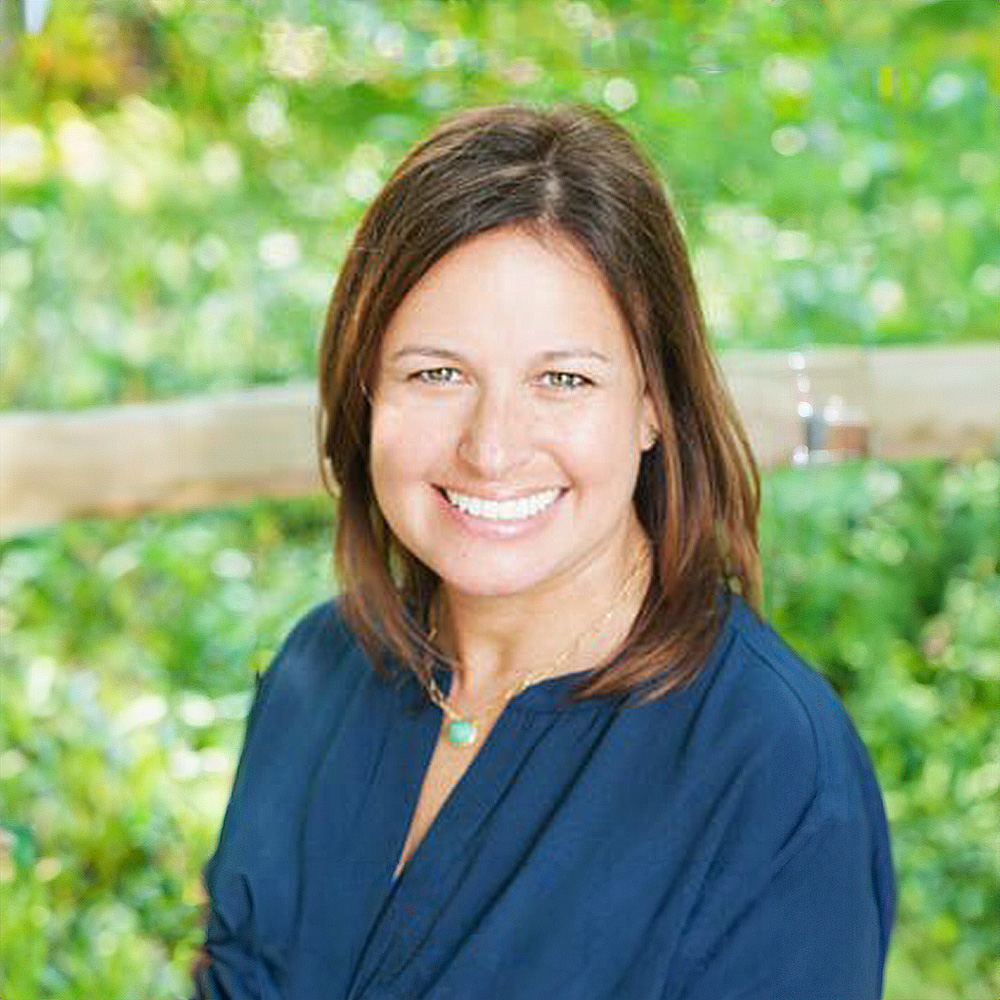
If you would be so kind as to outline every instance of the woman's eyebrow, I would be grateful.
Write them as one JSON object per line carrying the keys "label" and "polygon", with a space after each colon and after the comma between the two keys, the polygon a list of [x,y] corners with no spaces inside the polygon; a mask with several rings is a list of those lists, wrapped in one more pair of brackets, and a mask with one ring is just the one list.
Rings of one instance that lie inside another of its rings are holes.
{"label": "woman's eyebrow", "polygon": [[[611,361],[604,353],[591,349],[562,349],[540,352],[536,357],[536,361],[548,362],[575,359],[590,359],[599,361],[607,365],[612,365]],[[394,352],[390,359],[393,363],[405,357],[410,356],[462,361],[467,360],[458,352],[444,348],[432,347],[407,347]]]}

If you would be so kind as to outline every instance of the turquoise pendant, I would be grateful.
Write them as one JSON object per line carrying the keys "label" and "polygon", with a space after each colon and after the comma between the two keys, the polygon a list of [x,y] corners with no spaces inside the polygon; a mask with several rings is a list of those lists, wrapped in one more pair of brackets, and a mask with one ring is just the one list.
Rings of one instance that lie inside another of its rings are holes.
{"label": "turquoise pendant", "polygon": [[474,723],[468,719],[457,719],[450,722],[448,728],[448,738],[450,743],[459,746],[466,746],[474,742],[476,738],[476,728]]}

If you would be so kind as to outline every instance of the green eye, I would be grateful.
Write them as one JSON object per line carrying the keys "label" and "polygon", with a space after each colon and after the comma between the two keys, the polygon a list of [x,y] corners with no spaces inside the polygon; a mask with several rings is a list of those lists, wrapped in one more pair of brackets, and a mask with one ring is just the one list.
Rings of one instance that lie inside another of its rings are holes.
{"label": "green eye", "polygon": [[576,373],[562,372],[556,372],[555,371],[545,373],[546,376],[553,376],[556,380],[554,384],[554,388],[565,389],[569,390],[581,388],[593,384],[590,379]]}

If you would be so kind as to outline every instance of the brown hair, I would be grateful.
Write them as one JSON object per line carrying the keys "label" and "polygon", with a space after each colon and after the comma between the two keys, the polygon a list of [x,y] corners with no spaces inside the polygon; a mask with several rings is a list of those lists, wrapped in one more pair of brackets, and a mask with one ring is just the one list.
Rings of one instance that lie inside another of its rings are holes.
{"label": "brown hair", "polygon": [[427,686],[433,658],[448,660],[428,639],[426,615],[439,578],[398,542],[378,508],[369,477],[369,398],[383,334],[402,299],[436,261],[473,236],[501,226],[516,226],[542,238],[547,232],[565,235],[586,251],[603,274],[635,344],[658,417],[659,441],[643,454],[634,495],[637,514],[653,545],[654,565],[649,588],[626,641],[613,659],[587,674],[572,695],[577,698],[626,694],[648,685],[647,701],[693,679],[716,637],[727,603],[722,597],[736,590],[755,606],[760,588],[756,527],[759,508],[759,478],[751,449],[711,352],[682,233],[655,170],[624,129],[594,107],[572,104],[547,109],[511,104],[469,110],[448,119],[407,154],[368,209],[348,251],[329,305],[320,353],[320,437],[326,485],[340,497],[334,551],[342,614],[378,671],[384,672],[383,652],[399,659]]}

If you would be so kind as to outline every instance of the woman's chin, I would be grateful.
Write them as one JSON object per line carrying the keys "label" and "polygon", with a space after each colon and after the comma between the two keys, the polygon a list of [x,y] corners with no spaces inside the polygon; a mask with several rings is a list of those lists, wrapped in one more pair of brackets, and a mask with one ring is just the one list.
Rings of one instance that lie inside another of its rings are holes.
{"label": "woman's chin", "polygon": [[446,588],[457,596],[472,599],[506,598],[526,594],[543,586],[553,575],[555,568],[542,563],[538,553],[533,556],[529,565],[511,566],[509,560],[472,557],[467,561],[453,561],[443,562],[439,560],[431,567]]}

